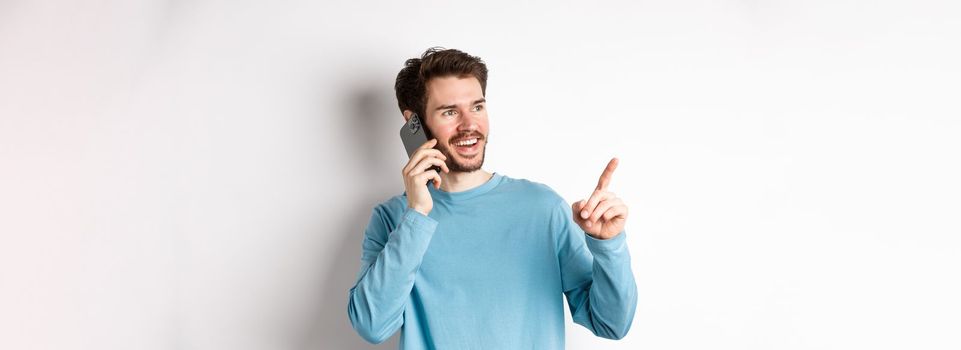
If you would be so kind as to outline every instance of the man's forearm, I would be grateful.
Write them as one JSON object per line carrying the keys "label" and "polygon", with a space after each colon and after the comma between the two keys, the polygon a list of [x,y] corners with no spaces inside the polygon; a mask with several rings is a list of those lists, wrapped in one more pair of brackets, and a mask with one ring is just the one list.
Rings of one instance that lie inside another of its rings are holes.
{"label": "man's forearm", "polygon": [[349,316],[355,330],[364,338],[373,343],[380,343],[390,337],[403,323],[402,316],[417,272],[437,225],[436,221],[412,209],[408,208],[403,215],[400,223],[394,231],[390,233],[387,242],[373,261],[362,267],[362,273],[357,283],[350,291],[348,309]]}
{"label": "man's forearm", "polygon": [[630,257],[626,241],[626,233],[622,232],[609,240],[598,240],[591,237],[586,237],[587,245],[593,256],[592,274],[593,278],[592,285],[589,291],[589,306],[591,329],[599,336],[612,339],[619,339],[625,336],[630,328],[636,308],[637,300],[637,289],[630,263]]}

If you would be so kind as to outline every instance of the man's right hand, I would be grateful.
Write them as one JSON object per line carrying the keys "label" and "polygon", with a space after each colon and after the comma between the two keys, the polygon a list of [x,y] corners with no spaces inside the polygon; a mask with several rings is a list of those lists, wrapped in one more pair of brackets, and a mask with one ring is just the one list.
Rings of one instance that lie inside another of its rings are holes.
{"label": "man's right hand", "polygon": [[432,209],[433,203],[428,189],[426,186],[428,181],[433,179],[435,188],[440,188],[441,178],[437,171],[429,168],[436,166],[442,169],[446,174],[450,172],[445,162],[447,157],[442,154],[439,150],[432,148],[437,144],[437,139],[431,139],[426,142],[415,151],[406,165],[402,170],[409,207],[427,216]]}

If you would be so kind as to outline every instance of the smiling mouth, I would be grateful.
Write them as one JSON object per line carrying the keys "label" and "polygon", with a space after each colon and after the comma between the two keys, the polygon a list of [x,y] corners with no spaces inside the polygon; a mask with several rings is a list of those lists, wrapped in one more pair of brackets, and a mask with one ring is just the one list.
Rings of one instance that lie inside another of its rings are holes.
{"label": "smiling mouth", "polygon": [[482,139],[480,136],[472,136],[474,137],[463,138],[451,143],[457,151],[457,152],[463,154],[468,154],[476,152],[480,143]]}
{"label": "smiling mouth", "polygon": [[469,138],[471,139],[466,139],[456,142],[455,145],[456,146],[460,147],[471,146],[477,143],[478,142],[478,138]]}

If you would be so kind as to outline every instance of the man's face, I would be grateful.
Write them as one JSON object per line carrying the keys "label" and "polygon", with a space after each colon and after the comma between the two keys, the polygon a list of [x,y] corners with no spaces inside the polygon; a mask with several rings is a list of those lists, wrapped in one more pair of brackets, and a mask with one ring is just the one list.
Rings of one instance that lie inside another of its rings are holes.
{"label": "man's face", "polygon": [[425,111],[425,121],[434,138],[438,140],[437,147],[447,158],[446,163],[451,172],[472,172],[480,169],[483,163],[489,127],[485,99],[479,81],[473,77],[461,78],[454,76],[431,79],[427,84],[427,101]]}

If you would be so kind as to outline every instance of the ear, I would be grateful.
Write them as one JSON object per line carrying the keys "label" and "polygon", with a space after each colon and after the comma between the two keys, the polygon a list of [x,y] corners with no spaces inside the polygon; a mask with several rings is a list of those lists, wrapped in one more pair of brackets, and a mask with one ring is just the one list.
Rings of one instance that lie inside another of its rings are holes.
{"label": "ear", "polygon": [[403,113],[403,115],[405,122],[409,120],[413,114],[413,111],[409,110],[404,110]]}

